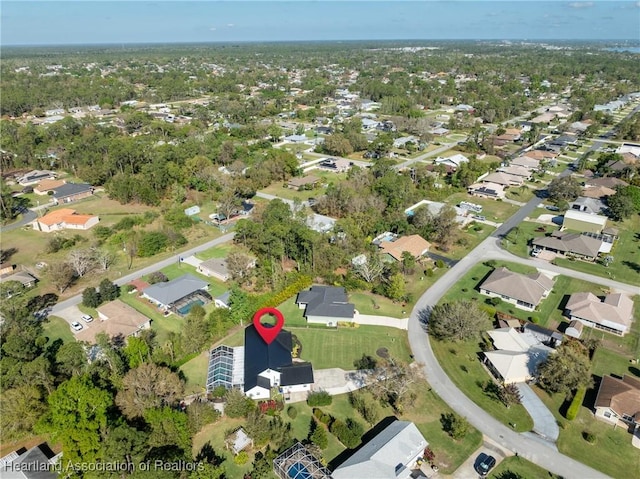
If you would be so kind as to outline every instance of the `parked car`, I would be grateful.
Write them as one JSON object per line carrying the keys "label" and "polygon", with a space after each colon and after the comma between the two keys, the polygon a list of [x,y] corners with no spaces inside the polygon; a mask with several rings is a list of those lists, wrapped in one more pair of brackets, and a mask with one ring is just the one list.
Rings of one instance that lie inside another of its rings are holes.
{"label": "parked car", "polygon": [[76,330],[74,331],[79,331],[83,329],[83,326],[78,322],[72,322],[71,325],[72,329]]}
{"label": "parked car", "polygon": [[533,249],[531,252],[531,256],[533,257],[537,257],[540,254],[541,250],[539,249]]}
{"label": "parked car", "polygon": [[481,215],[473,215],[472,218],[481,221],[485,221],[486,219],[486,217]]}
{"label": "parked car", "polygon": [[496,464],[496,459],[492,456],[487,455],[483,453],[477,458],[475,469],[482,477],[486,477],[490,471]]}
{"label": "parked car", "polygon": [[81,316],[81,319],[87,323],[89,323],[93,321],[93,317],[85,314]]}
{"label": "parked car", "polygon": [[546,206],[546,209],[550,211],[554,211],[555,212],[560,211],[560,208],[556,206],[552,205],[548,205],[550,206]]}

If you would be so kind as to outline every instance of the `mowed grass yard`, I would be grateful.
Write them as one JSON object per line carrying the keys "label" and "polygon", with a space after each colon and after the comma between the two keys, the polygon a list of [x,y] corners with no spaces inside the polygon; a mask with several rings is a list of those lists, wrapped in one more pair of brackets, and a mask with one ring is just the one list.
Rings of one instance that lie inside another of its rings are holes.
{"label": "mowed grass yard", "polygon": [[509,218],[518,210],[517,206],[501,201],[475,197],[471,196],[466,193],[455,193],[447,198],[446,203],[453,205],[458,205],[461,201],[465,201],[483,206],[483,211],[478,214],[485,216],[488,220],[496,222],[502,222]]}
{"label": "mowed grass yard", "polygon": [[561,477],[552,474],[546,470],[520,457],[513,456],[506,458],[502,461],[496,467],[488,476],[489,479],[505,479],[509,478],[538,479],[544,478],[557,479],[562,479]]}
{"label": "mowed grass yard", "polygon": [[312,169],[301,176],[312,176],[321,178],[314,189],[297,191],[286,186],[286,181],[275,182],[266,188],[260,190],[260,192],[291,200],[296,200],[305,201],[311,197],[318,197],[323,195],[326,189],[323,184],[337,183],[346,179],[347,173],[338,173],[317,169]]}

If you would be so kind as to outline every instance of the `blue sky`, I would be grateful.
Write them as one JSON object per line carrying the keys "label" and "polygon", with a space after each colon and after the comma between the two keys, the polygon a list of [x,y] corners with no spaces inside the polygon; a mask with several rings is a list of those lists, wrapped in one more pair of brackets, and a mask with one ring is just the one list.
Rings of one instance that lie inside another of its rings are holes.
{"label": "blue sky", "polygon": [[304,0],[282,1],[261,0],[203,1],[93,1],[12,1],[2,0],[0,13],[1,45],[27,45],[129,43],[215,42],[320,40],[465,39],[588,40],[640,40],[640,1],[560,1],[516,0],[504,1],[474,0],[370,1]]}

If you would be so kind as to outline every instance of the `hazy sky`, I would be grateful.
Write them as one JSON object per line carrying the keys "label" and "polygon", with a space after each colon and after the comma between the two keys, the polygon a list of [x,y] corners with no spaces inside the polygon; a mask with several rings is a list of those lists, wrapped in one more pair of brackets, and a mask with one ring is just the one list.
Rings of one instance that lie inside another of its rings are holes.
{"label": "hazy sky", "polygon": [[477,0],[419,1],[386,0],[372,1],[363,0],[347,1],[328,0],[256,1],[233,0],[229,1],[59,1],[3,0],[0,7],[1,29],[0,40],[2,45],[208,42],[395,39],[477,39],[580,40],[640,40],[640,1],[554,1],[522,0],[500,1]]}

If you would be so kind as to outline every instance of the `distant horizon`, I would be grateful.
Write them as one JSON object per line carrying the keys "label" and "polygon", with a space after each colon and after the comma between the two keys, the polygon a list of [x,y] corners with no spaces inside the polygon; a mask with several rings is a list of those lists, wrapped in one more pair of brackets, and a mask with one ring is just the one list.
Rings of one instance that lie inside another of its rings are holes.
{"label": "distant horizon", "polygon": [[640,2],[611,0],[587,1],[564,1],[560,0],[534,1],[515,0],[433,1],[356,1],[303,0],[293,1],[132,1],[27,1],[2,1],[0,41],[3,47],[87,46],[91,45],[200,44],[390,41],[521,41],[536,43],[545,42],[640,42]]}

